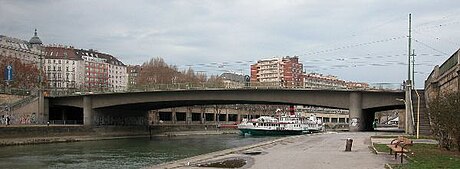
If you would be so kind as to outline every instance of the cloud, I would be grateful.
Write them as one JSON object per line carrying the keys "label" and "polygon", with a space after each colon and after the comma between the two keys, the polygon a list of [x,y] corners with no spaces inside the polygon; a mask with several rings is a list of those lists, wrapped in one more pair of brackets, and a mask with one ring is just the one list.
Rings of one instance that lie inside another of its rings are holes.
{"label": "cloud", "polygon": [[[30,1],[22,0],[16,1],[0,0],[0,34],[16,37],[28,40],[32,35],[34,27],[39,29],[39,35],[44,42],[50,44],[54,43],[70,45],[82,48],[91,48],[114,55],[129,64],[139,64],[153,57],[162,57],[169,63],[184,68],[191,66],[195,69],[214,74],[227,70],[249,72],[249,61],[254,61],[275,56],[299,55],[302,61],[314,66],[323,68],[320,73],[337,75],[341,78],[359,81],[376,82],[402,82],[406,69],[400,65],[387,65],[383,68],[374,64],[386,62],[390,59],[401,62],[407,60],[404,55],[394,58],[377,58],[371,59],[361,58],[356,60],[367,66],[355,68],[356,62],[341,62],[336,59],[350,58],[371,55],[393,55],[407,53],[407,39],[401,39],[351,47],[350,46],[407,35],[407,13],[413,13],[414,37],[427,45],[414,42],[414,47],[420,55],[417,60],[440,64],[449,56],[429,57],[440,53],[434,49],[450,54],[458,49],[459,29],[458,6],[460,2],[446,0],[433,2],[407,1],[305,1],[297,0],[275,1],[247,1],[243,0],[229,1],[151,1],[144,0],[126,1],[108,1],[70,0],[56,1],[46,0]],[[212,63],[228,62],[224,66],[206,67],[201,65]],[[418,72],[430,72],[432,67],[420,65]],[[419,85],[424,79],[425,75],[417,75]],[[376,76],[386,69],[390,71],[384,76]],[[332,67],[343,64],[349,67]],[[316,70],[306,66],[307,71]],[[310,60],[321,60],[314,63]]]}

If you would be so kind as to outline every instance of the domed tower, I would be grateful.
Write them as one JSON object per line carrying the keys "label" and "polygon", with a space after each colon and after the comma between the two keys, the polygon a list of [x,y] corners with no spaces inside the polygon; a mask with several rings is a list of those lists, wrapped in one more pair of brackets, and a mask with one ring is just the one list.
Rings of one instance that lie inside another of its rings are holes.
{"label": "domed tower", "polygon": [[29,41],[30,44],[33,45],[42,45],[42,41],[40,39],[37,35],[37,29],[35,29],[34,35]]}

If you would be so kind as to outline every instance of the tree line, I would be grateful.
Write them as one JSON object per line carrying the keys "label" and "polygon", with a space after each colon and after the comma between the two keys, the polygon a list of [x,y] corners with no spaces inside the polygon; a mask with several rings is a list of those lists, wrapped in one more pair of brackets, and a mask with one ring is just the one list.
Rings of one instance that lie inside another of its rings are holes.
{"label": "tree line", "polygon": [[212,75],[209,77],[204,73],[197,73],[191,68],[184,70],[180,70],[174,65],[169,65],[160,57],[150,59],[149,61],[143,63],[139,72],[134,88],[144,88],[150,85],[161,84],[177,84],[186,83],[192,85],[197,85],[204,84],[214,86],[222,86],[222,79],[216,75]]}

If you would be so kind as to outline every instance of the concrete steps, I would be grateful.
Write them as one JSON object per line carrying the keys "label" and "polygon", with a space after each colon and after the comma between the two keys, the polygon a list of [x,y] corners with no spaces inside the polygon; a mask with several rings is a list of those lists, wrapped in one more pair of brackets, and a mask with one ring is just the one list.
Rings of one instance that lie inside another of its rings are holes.
{"label": "concrete steps", "polygon": [[[420,115],[420,134],[423,135],[430,135],[432,134],[431,130],[429,117],[428,115],[428,111],[425,100],[425,91],[423,90],[417,90],[418,93],[420,97],[420,109],[419,107]],[[418,106],[418,99],[417,95],[415,91],[413,91],[412,94],[413,110],[413,114],[415,125],[416,125],[418,120],[417,116]]]}

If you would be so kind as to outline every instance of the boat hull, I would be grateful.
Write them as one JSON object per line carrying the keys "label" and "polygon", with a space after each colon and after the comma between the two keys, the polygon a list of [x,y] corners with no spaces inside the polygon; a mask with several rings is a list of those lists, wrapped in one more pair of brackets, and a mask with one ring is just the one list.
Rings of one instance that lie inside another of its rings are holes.
{"label": "boat hull", "polygon": [[266,135],[298,135],[303,134],[303,131],[301,130],[267,130],[249,129],[239,129],[244,136],[245,134],[261,136]]}

